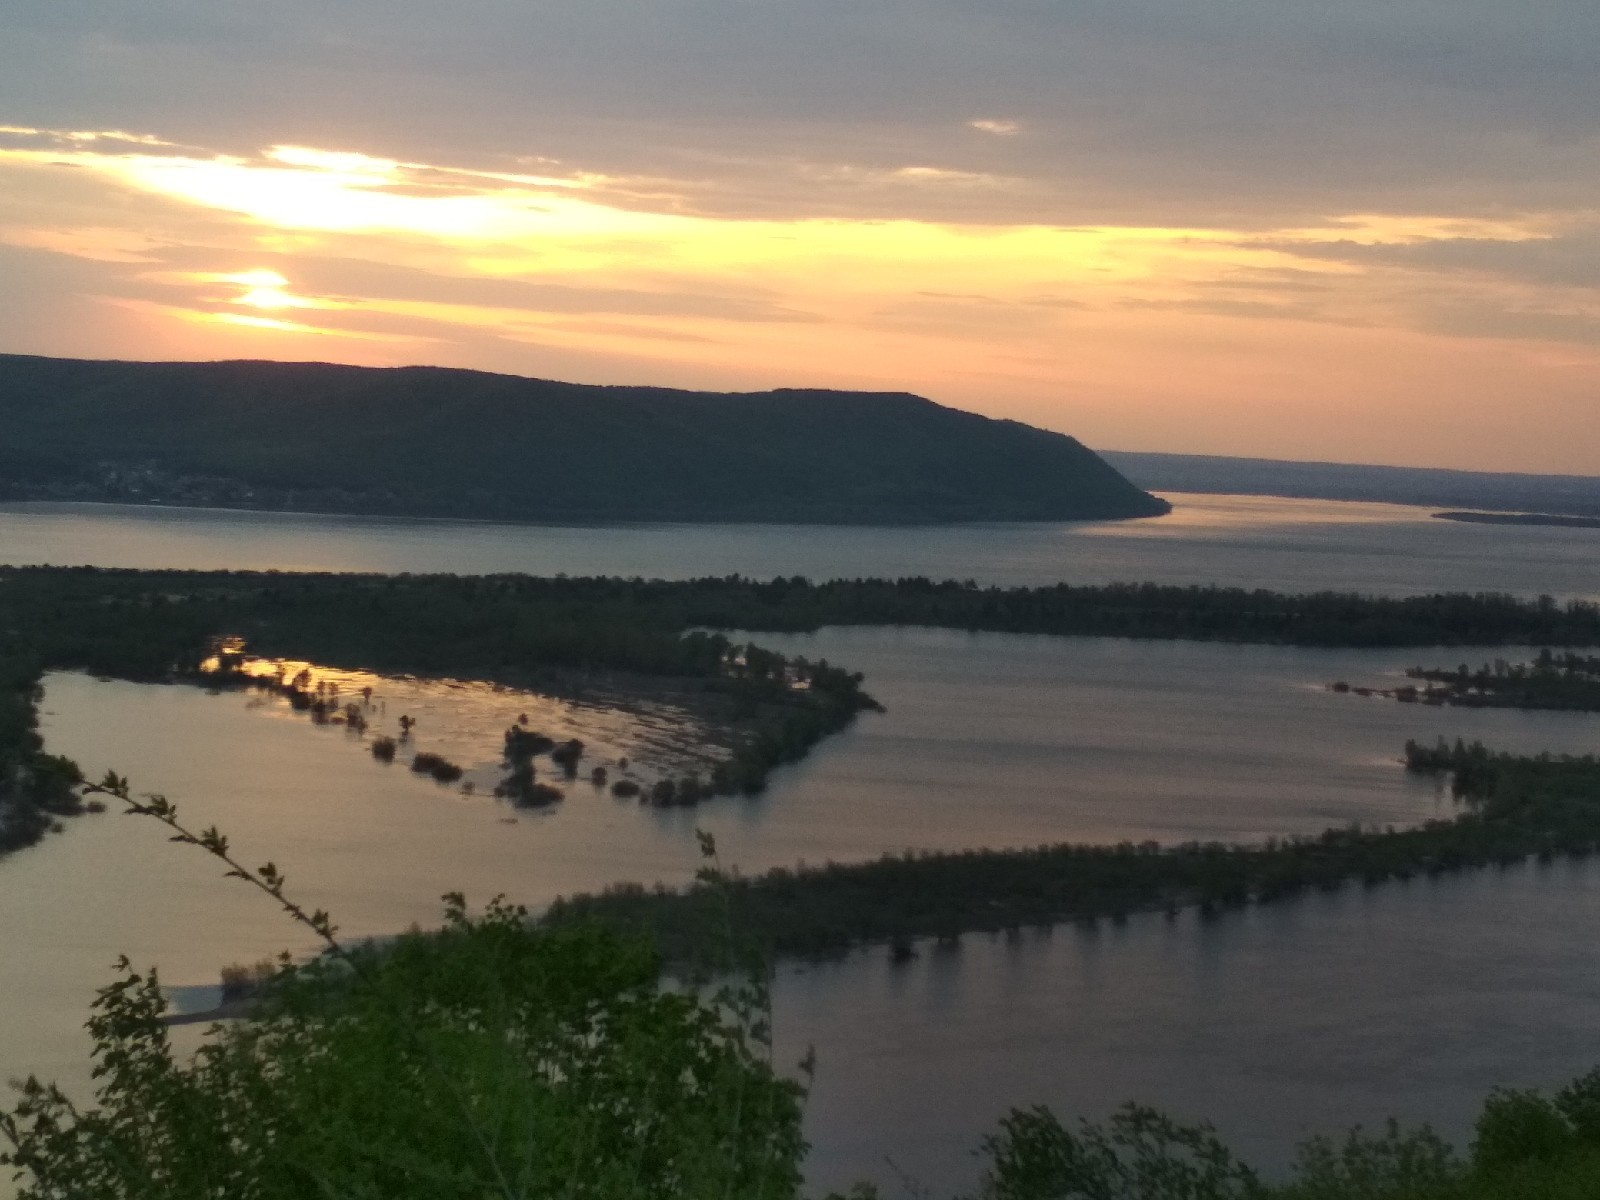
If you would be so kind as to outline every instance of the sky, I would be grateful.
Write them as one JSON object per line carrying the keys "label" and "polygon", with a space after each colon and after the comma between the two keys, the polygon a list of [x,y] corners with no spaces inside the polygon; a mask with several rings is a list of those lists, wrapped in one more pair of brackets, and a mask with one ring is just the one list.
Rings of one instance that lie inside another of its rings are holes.
{"label": "sky", "polygon": [[138,359],[252,358],[462,366],[551,378],[734,390],[795,386],[919,392],[943,403],[1069,432],[1093,447],[1600,475],[1600,4],[1566,0],[696,0],[8,0],[0,40],[0,352]]}

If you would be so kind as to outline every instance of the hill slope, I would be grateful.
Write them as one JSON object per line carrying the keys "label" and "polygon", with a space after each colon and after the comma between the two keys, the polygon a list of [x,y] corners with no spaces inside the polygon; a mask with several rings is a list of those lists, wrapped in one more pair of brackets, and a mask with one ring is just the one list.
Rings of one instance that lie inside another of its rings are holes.
{"label": "hill slope", "polygon": [[379,369],[308,363],[126,363],[0,355],[0,494],[11,498],[115,500],[539,521],[644,520],[882,523],[1135,517],[1161,514],[1168,505],[1138,489],[1073,438],[1012,422],[993,420],[906,394],[791,390],[738,394],[581,385],[430,367]]}

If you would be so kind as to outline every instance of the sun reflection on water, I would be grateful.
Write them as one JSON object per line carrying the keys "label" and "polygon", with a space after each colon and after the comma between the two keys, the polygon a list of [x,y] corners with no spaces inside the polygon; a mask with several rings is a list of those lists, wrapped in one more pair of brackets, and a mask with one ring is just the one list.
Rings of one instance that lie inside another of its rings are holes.
{"label": "sun reflection on water", "polygon": [[[590,786],[588,776],[595,767],[605,767],[607,781],[630,780],[643,784],[704,770],[727,756],[714,729],[692,712],[664,698],[633,696],[597,689],[582,697],[565,697],[480,681],[381,675],[364,671],[335,669],[304,660],[243,656],[243,640],[225,637],[201,669],[215,672],[233,655],[240,673],[262,681],[297,681],[306,692],[326,701],[327,711],[314,722],[365,750],[378,738],[393,737],[401,748],[395,764],[410,763],[416,754],[437,754],[464,769],[457,788],[463,795],[492,797],[504,774],[503,733],[512,726],[538,731],[557,742],[577,739],[585,745],[579,778],[565,777],[558,766],[541,760],[540,772],[561,786]],[[278,720],[307,720],[283,694],[260,690],[246,702],[250,710]]]}

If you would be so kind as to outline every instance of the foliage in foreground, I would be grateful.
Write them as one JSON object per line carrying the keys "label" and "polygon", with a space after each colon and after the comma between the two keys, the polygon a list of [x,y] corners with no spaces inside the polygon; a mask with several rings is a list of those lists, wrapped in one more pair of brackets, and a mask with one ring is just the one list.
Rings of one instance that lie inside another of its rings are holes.
{"label": "foliage in foreground", "polygon": [[[711,994],[662,987],[659,957],[646,944],[595,927],[552,930],[530,927],[525,910],[494,900],[481,918],[469,916],[461,895],[446,896],[446,924],[436,933],[412,932],[384,946],[346,947],[325,911],[308,911],[289,895],[277,866],[246,867],[215,828],[192,831],[163,796],[134,797],[127,781],[112,774],[86,789],[166,826],[174,841],[200,848],[321,940],[329,953],[303,967],[285,960],[246,1022],[220,1027],[189,1063],[175,1059],[162,1016],[166,1002],[157,978],[119,962],[119,980],[99,992],[91,1019],[98,1107],[81,1112],[60,1089],[29,1079],[14,1112],[0,1112],[0,1129],[27,1200],[294,1200],[319,1196],[359,1200],[664,1200],[681,1197],[793,1197],[800,1183],[802,1086],[777,1074],[770,1064],[765,975],[750,971]],[[702,834],[702,850],[714,860],[714,842]]]}
{"label": "foliage in foreground", "polygon": [[497,905],[475,919],[456,900],[440,933],[404,936],[390,948],[287,972],[254,1019],[222,1029],[188,1065],[175,1060],[161,1016],[165,1003],[156,976],[128,969],[98,997],[90,1024],[95,1041],[99,1107],[80,1113],[56,1090],[33,1083],[0,1128],[14,1143],[11,1159],[33,1177],[21,1194],[29,1200],[271,1200],[320,1196],[404,1200],[485,1200],[492,1197],[650,1198],[795,1194],[800,1156],[800,1088],[772,1072],[749,1025],[725,1007],[659,987],[655,958],[646,948],[600,931],[529,932],[518,910]]}
{"label": "foliage in foreground", "polygon": [[1549,1098],[1534,1091],[1496,1090],[1484,1104],[1469,1153],[1461,1155],[1426,1127],[1407,1131],[1391,1122],[1382,1134],[1370,1135],[1358,1129],[1341,1140],[1316,1138],[1303,1145],[1287,1181],[1273,1185],[1237,1159],[1209,1125],[1186,1126],[1141,1105],[1127,1105],[1102,1124],[1081,1121],[1070,1127],[1045,1108],[1013,1111],[982,1145],[988,1168],[980,1192],[980,1200],[1590,1200],[1600,1193],[1600,1071],[1596,1069]]}
{"label": "foliage in foreground", "polygon": [[[654,955],[599,929],[530,930],[518,910],[497,904],[475,919],[452,897],[445,928],[329,965],[285,969],[254,1018],[219,1032],[189,1065],[175,1061],[160,1016],[164,1002],[155,976],[128,970],[100,994],[93,1016],[100,1105],[80,1113],[55,1089],[29,1082],[15,1111],[0,1117],[26,1200],[267,1200],[320,1197],[401,1200],[710,1198],[780,1200],[799,1196],[801,1088],[770,1071],[746,1006],[725,1007],[659,986]],[[1485,1103],[1469,1153],[1460,1154],[1426,1128],[1309,1141],[1285,1181],[1273,1183],[1236,1157],[1208,1124],[1184,1125],[1151,1108],[1129,1104],[1102,1123],[1065,1123],[1045,1107],[1013,1110],[981,1144],[982,1178],[970,1200],[1585,1200],[1600,1193],[1600,1073],[1597,1069],[1551,1097],[1530,1091],[1496,1090]],[[849,1200],[879,1200],[885,1193],[862,1183]]]}

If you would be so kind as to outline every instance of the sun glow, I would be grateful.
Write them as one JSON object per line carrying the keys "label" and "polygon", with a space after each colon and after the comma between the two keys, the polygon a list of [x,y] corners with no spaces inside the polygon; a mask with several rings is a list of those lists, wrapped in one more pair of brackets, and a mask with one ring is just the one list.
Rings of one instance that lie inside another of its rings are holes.
{"label": "sun glow", "polygon": [[194,277],[197,281],[209,281],[231,283],[254,289],[280,289],[288,286],[289,281],[280,273],[267,269],[257,269],[233,273],[202,274]]}
{"label": "sun glow", "polygon": [[297,339],[301,338],[324,339],[330,338],[347,339],[357,343],[369,342],[414,345],[431,341],[426,337],[324,327],[286,319],[246,313],[222,312],[132,301],[119,303],[124,307],[197,326],[222,326],[230,329]]}
{"label": "sun glow", "polygon": [[246,314],[222,313],[196,314],[203,319],[211,319],[222,323],[275,331],[316,334],[325,332],[302,323]]}
{"label": "sun glow", "polygon": [[249,289],[234,299],[233,303],[263,309],[313,308],[322,306],[316,301],[292,295],[274,287],[257,287]]}
{"label": "sun glow", "polygon": [[0,164],[82,167],[135,189],[218,212],[239,215],[269,229],[358,234],[408,234],[454,242],[511,242],[540,237],[616,237],[660,235],[686,219],[613,207],[573,196],[574,190],[588,186],[589,178],[560,180],[429,167],[349,153],[322,152],[298,147],[272,147],[258,160],[222,155],[206,158],[150,153],[113,154],[75,148],[0,148]]}
{"label": "sun glow", "polygon": [[294,167],[303,167],[382,182],[395,178],[401,166],[399,162],[352,152],[336,152],[289,145],[279,145],[268,148],[264,153],[265,158]]}

